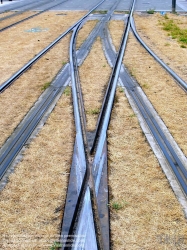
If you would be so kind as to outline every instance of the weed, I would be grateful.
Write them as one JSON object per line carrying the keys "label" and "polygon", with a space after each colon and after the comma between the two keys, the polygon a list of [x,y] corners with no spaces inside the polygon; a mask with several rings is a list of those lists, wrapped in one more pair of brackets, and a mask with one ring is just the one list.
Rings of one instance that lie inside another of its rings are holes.
{"label": "weed", "polygon": [[164,46],[170,46],[170,44],[169,43],[165,43]]}
{"label": "weed", "polygon": [[103,65],[103,67],[106,67],[106,65]]}
{"label": "weed", "polygon": [[50,250],[56,250],[62,247],[62,244],[58,242],[54,242],[52,246],[51,245]]}
{"label": "weed", "polygon": [[168,31],[168,35],[172,37],[172,39],[177,39],[179,43],[184,44],[182,45],[186,45],[187,43],[187,29],[182,29],[174,22],[175,21],[168,18],[165,22],[162,23],[163,27],[163,30]]}
{"label": "weed", "polygon": [[66,96],[70,96],[71,92],[71,87],[67,86],[64,91],[64,93]]}
{"label": "weed", "polygon": [[95,115],[99,114],[100,110],[99,108],[94,108],[96,109],[91,109],[87,111],[88,114]]}
{"label": "weed", "polygon": [[98,10],[94,11],[93,12],[93,13],[98,14],[107,14],[107,10],[103,10],[97,11]]}
{"label": "weed", "polygon": [[42,88],[40,89],[45,90],[50,86],[51,82],[46,82],[42,87]]}
{"label": "weed", "polygon": [[124,208],[124,206],[128,205],[128,203],[124,201],[120,202],[116,201],[114,201],[108,205],[110,206],[110,207],[115,210],[119,210],[123,208]]}
{"label": "weed", "polygon": [[137,116],[135,114],[132,114],[128,116],[132,118],[135,117]]}
{"label": "weed", "polygon": [[155,12],[155,10],[154,9],[151,9],[147,10],[147,13],[150,14],[154,14]]}
{"label": "weed", "polygon": [[182,44],[180,47],[182,48],[186,48],[186,46]]}
{"label": "weed", "polygon": [[67,62],[63,61],[62,63],[63,67]]}
{"label": "weed", "polygon": [[169,19],[169,18],[166,13],[164,16],[165,19]]}
{"label": "weed", "polygon": [[146,83],[142,85],[143,88],[148,89],[149,87]]}
{"label": "weed", "polygon": [[124,91],[122,87],[119,87],[119,92],[122,92],[120,93],[124,92]]}

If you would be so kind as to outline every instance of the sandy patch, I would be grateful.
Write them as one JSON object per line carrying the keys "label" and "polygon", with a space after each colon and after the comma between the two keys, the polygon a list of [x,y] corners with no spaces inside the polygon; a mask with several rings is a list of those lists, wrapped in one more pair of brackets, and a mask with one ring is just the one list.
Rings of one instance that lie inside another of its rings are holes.
{"label": "sandy patch", "polygon": [[129,250],[152,249],[156,250],[161,249],[171,250],[178,249],[185,249],[187,242],[187,227],[183,212],[173,192],[170,187],[166,178],[142,132],[137,119],[132,110],[123,92],[119,89],[117,92],[117,96],[108,133],[109,176],[110,194],[111,235],[112,237],[112,249],[125,249]]}
{"label": "sandy patch", "polygon": [[[59,237],[61,223],[65,202],[67,185],[71,163],[74,137],[74,129],[73,114],[70,95],[63,94],[57,105],[38,136],[32,141],[29,147],[25,152],[24,159],[20,162],[11,176],[9,182],[1,194],[0,205],[0,221],[1,225],[0,230],[1,234],[0,249],[48,249],[52,246],[54,241]],[[15,240],[15,244],[11,244],[13,239]]]}

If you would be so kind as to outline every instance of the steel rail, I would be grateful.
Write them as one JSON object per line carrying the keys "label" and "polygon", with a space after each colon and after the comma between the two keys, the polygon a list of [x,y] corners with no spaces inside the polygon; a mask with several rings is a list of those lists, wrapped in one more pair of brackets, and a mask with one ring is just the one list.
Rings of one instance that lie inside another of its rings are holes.
{"label": "steel rail", "polygon": [[96,146],[96,143],[99,136],[98,149],[98,153],[100,150],[99,151],[100,146],[102,149],[104,143],[109,122],[110,118],[110,114],[112,109],[115,92],[119,75],[123,58],[124,53],[126,48],[127,40],[130,28],[130,20],[132,16],[134,9],[136,1],[137,0],[133,0],[126,26],[125,31],[123,35],[122,40],[113,69],[109,82],[102,106],[99,116],[95,133],[95,138],[94,136],[93,144],[90,151],[91,155],[94,151]]}
{"label": "steel rail", "polygon": [[[25,12],[30,10],[30,8],[25,9],[20,11],[17,11],[14,13],[10,15],[6,16],[2,18],[0,18],[0,21],[5,21],[3,20],[9,19],[13,17],[17,16]],[[33,8],[38,7],[39,7],[46,4],[51,2],[52,1],[48,1],[44,3],[43,2],[39,2],[39,5],[38,2],[39,1],[36,1],[37,3],[34,7],[33,5],[32,8],[35,7]]]}
{"label": "steel rail", "polygon": [[137,32],[135,25],[135,23],[133,17],[132,17],[130,21],[131,25],[131,28],[136,38],[139,42],[148,52],[166,71],[177,81],[183,90],[187,91],[187,83],[180,78],[174,71],[159,58],[150,48],[146,45]]}
{"label": "steel rail", "polygon": [[74,27],[75,27],[80,23],[93,11],[105,1],[106,0],[102,0],[97,4],[85,15],[63,33],[44,49],[40,52],[32,59],[27,63],[11,77],[1,85],[0,86],[0,93],[2,92],[8,87],[17,79],[27,70],[37,61],[53,47],[64,37],[71,31],[72,31]]}
{"label": "steel rail", "polygon": [[7,26],[1,29],[0,28],[0,32],[2,32],[12,27],[16,26],[16,25],[28,20],[37,16],[57,6],[60,5],[65,2],[69,0],[65,0],[61,2],[50,7],[46,8],[46,9],[35,14],[21,20]]}
{"label": "steel rail", "polygon": [[[80,113],[84,113],[83,100],[78,96],[81,92],[80,86],[79,77],[76,76],[77,72],[77,68],[74,62],[73,49],[74,39],[78,30],[78,26],[74,31],[71,41],[70,48],[71,77],[72,81],[72,89],[74,108],[75,124],[79,126],[78,129],[76,126],[76,131],[81,134],[81,142],[77,142],[77,132],[76,134],[76,138],[70,177],[65,209],[64,218],[65,223],[63,223],[62,228],[62,232],[66,235],[71,235],[65,238],[62,233],[62,238],[64,246],[62,249],[72,249],[65,246],[68,245],[68,240],[72,242],[72,235],[82,235],[83,233],[87,236],[87,232],[91,230],[92,234],[88,236],[92,238],[91,242],[95,242],[94,239],[97,238],[97,246],[92,243],[92,249],[109,249],[109,244],[104,244],[105,239],[109,241],[109,237],[102,232],[107,229],[108,226],[103,227],[102,222],[100,217],[99,219],[99,211],[103,209],[102,205],[108,205],[101,202],[101,198],[98,203],[99,191],[99,187],[102,186],[104,181],[102,177],[102,173],[107,174],[106,160],[107,155],[106,150],[106,136],[102,142],[102,144],[97,150],[92,164],[89,160],[89,152],[87,152],[87,163],[86,160],[86,156],[84,156],[86,169],[86,171],[84,166],[84,183],[81,179],[81,193],[78,189],[78,196],[73,195],[76,191],[76,187],[72,189],[72,185],[74,185],[76,178],[73,173],[77,171],[77,164],[79,167],[83,166],[79,163],[79,159],[83,156],[80,156],[78,151],[80,150],[86,155],[86,151],[85,147],[88,147],[88,142],[85,146],[83,135],[84,135],[83,129],[85,128],[84,119],[82,119],[82,125],[81,122],[81,117],[84,116]],[[88,217],[88,224],[93,224],[96,220],[95,227],[91,226],[90,225],[89,230],[83,228],[83,221]],[[76,239],[73,239],[74,245],[73,249],[78,249],[77,246],[78,243]],[[72,213],[68,212],[72,207],[76,207]],[[135,1],[133,1],[131,12],[134,8]],[[75,205],[72,204],[72,199],[75,199],[76,201]],[[94,205],[96,205],[96,213],[94,213]],[[99,238],[97,231],[98,227],[100,233]],[[93,194],[93,199],[91,199],[91,191]],[[126,31],[129,32],[130,24]],[[107,188],[107,178],[106,178],[105,183]],[[106,134],[105,126],[103,129],[105,134]],[[127,36],[122,40],[127,40]],[[109,217],[106,215],[105,220]],[[91,214],[91,218],[87,214]],[[89,249],[88,246],[84,249]],[[66,217],[68,217],[68,223],[66,218]],[[78,99],[80,98],[80,104]],[[106,16],[106,21],[108,18]],[[78,83],[75,81],[78,80]],[[66,226],[69,224],[69,227]],[[119,57],[120,59],[120,52]],[[90,167],[89,169],[88,164]],[[111,10],[110,13],[111,16]],[[110,110],[111,113],[111,107]]]}
{"label": "steel rail", "polygon": [[[42,111],[45,107],[47,98],[49,102],[51,98],[51,104],[55,97],[54,93],[59,89],[63,88],[63,83],[67,82],[69,78],[69,64],[63,71],[63,76],[62,73],[58,74],[54,81],[51,85],[39,99],[42,98],[42,102],[38,104],[35,104],[33,109],[31,113],[29,111],[28,116],[27,122],[22,121],[16,130],[11,136],[7,142],[3,145],[0,151],[0,160],[1,158],[0,165],[0,179],[3,177],[9,167],[16,156],[20,151],[29,137],[29,128],[31,124],[28,123],[28,118],[32,123],[32,132],[46,112],[47,110]],[[83,62],[95,39],[97,35],[103,26],[98,23],[93,31],[89,35],[87,40],[83,43],[78,52],[77,55],[79,59],[79,66]],[[36,110],[40,110],[42,113],[39,118],[40,113]],[[20,135],[24,134],[23,137]],[[21,141],[21,146],[20,144]]]}
{"label": "steel rail", "polygon": [[[39,1],[37,0],[36,1],[32,1],[32,2],[26,4],[18,5],[19,6],[15,8],[17,9],[22,8],[22,7],[33,4],[34,3]],[[0,14],[11,10],[11,11],[14,10],[11,5],[10,8],[5,9],[7,10],[1,11],[0,10]],[[6,7],[8,7],[7,5]]]}
{"label": "steel rail", "polygon": [[[169,164],[176,178],[176,179],[181,187],[185,196],[187,196],[187,170],[180,159],[179,158],[170,142],[169,141],[166,136],[163,129],[160,126],[156,120],[147,106],[144,100],[140,94],[137,88],[138,85],[135,85],[132,80],[125,68],[123,68],[123,70],[120,74],[120,78],[123,85],[126,89],[136,105],[139,111],[147,125],[152,135],[162,151],[165,158]],[[114,59],[116,55],[114,51],[112,49],[109,39],[105,37],[105,46],[110,46],[110,59]]]}

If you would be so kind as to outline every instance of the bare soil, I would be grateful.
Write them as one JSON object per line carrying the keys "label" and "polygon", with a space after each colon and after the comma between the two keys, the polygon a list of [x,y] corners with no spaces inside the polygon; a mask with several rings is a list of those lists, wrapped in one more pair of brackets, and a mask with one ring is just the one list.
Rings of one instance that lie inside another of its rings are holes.
{"label": "bare soil", "polygon": [[49,249],[59,238],[61,222],[64,208],[69,174],[70,169],[74,138],[74,129],[73,114],[70,95],[63,94],[61,98],[38,136],[34,139],[25,152],[24,159],[19,163],[5,188],[2,192],[0,198],[0,221],[1,225],[0,230],[1,235],[0,244],[0,248],[8,250],[11,249]]}

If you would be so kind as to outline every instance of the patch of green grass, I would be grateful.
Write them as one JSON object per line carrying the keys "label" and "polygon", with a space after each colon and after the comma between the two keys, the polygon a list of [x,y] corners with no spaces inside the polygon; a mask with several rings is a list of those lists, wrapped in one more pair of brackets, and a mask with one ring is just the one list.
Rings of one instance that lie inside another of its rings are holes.
{"label": "patch of green grass", "polygon": [[119,210],[123,208],[129,204],[125,201],[120,202],[118,201],[114,201],[110,203],[109,206],[114,210]]}
{"label": "patch of green grass", "polygon": [[119,89],[119,92],[122,92],[120,93],[124,92],[124,91],[122,87],[117,88]]}
{"label": "patch of green grass", "polygon": [[166,21],[162,23],[163,27],[163,30],[167,31],[169,36],[173,37],[171,38],[173,39],[177,39],[179,43],[183,44],[181,45],[186,45],[187,43],[187,29],[181,29],[174,21],[174,20],[168,18],[167,20],[166,18]]}
{"label": "patch of green grass", "polygon": [[52,246],[51,245],[50,250],[57,250],[62,247],[62,243],[56,242],[54,242]]}
{"label": "patch of green grass", "polygon": [[165,19],[169,19],[169,18],[166,13],[164,16]]}
{"label": "patch of green grass", "polygon": [[149,87],[146,83],[142,85],[143,88],[148,89]]}
{"label": "patch of green grass", "polygon": [[63,66],[68,63],[65,61],[63,61],[62,64]]}
{"label": "patch of green grass", "polygon": [[147,13],[150,14],[154,14],[155,12],[155,10],[154,9],[151,9],[147,10]]}
{"label": "patch of green grass", "polygon": [[135,117],[137,116],[135,114],[132,114],[128,116],[132,118]]}
{"label": "patch of green grass", "polygon": [[69,86],[67,86],[64,91],[64,95],[69,96],[70,96],[71,92],[71,87]]}
{"label": "patch of green grass", "polygon": [[103,10],[97,11],[97,10],[92,12],[95,14],[107,14],[107,10]]}
{"label": "patch of green grass", "polygon": [[42,88],[40,89],[45,90],[50,86],[51,82],[46,82],[42,87]]}
{"label": "patch of green grass", "polygon": [[92,115],[96,115],[100,113],[100,109],[98,108],[94,108],[96,109],[91,109],[87,111],[87,113]]}
{"label": "patch of green grass", "polygon": [[182,44],[180,47],[182,48],[186,48],[186,46]]}
{"label": "patch of green grass", "polygon": [[170,44],[169,43],[165,43],[164,46],[170,46]]}

